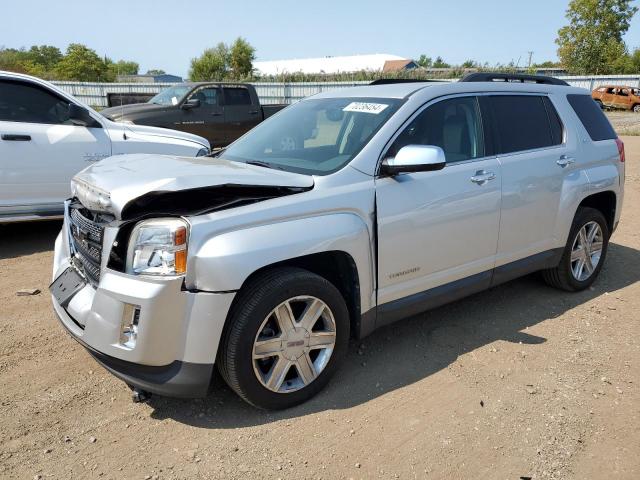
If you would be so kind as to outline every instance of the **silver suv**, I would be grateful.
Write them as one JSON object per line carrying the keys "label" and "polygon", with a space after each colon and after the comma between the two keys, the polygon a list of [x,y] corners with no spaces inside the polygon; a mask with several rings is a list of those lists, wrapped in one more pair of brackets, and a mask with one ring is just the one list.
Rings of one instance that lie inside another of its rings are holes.
{"label": "silver suv", "polygon": [[132,155],[107,158],[77,174],[72,183],[73,198],[66,202],[64,227],[56,242],[52,286],[53,305],[64,327],[108,370],[134,388],[139,399],[150,393],[172,396],[206,395],[215,365],[231,388],[246,401],[261,408],[286,408],[311,398],[326,384],[346,354],[349,338],[362,338],[382,326],[538,270],[551,286],[574,292],[591,286],[603,265],[610,236],[618,224],[623,197],[624,149],[608,121],[587,92],[551,78],[476,75],[455,83],[409,83],[366,86],[320,94],[286,108],[213,157],[188,158],[154,155]]}

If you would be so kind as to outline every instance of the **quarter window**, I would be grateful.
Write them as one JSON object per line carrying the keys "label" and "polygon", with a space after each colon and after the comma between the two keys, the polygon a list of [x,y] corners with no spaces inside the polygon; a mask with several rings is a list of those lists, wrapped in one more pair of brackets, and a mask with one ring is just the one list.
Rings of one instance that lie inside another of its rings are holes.
{"label": "quarter window", "polygon": [[20,82],[8,81],[1,81],[0,86],[0,121],[48,124],[72,124],[68,117],[69,102],[53,94],[38,86]]}
{"label": "quarter window", "polygon": [[427,145],[438,146],[443,149],[447,163],[463,161],[483,157],[484,153],[484,144],[478,103],[476,97],[459,97],[438,102],[428,107],[416,117],[395,141],[387,154],[393,158],[402,147],[409,145]]}
{"label": "quarter window", "polygon": [[555,137],[552,133],[552,128],[543,97],[532,95],[507,95],[490,97],[499,143],[497,152],[504,154],[548,147],[558,144],[557,123]]}

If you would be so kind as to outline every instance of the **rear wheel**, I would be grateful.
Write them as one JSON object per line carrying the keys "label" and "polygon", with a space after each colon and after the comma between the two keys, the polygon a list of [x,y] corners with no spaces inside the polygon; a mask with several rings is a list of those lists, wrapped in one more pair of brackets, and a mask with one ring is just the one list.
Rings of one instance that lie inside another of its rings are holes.
{"label": "rear wheel", "polygon": [[569,291],[578,291],[587,288],[594,282],[602,267],[606,255],[610,233],[606,220],[600,210],[584,207],[579,209],[574,220],[562,257],[558,265],[554,268],[543,271],[543,277],[547,283],[554,287]]}
{"label": "rear wheel", "polygon": [[346,353],[349,335],[349,323],[348,312],[344,299],[338,290],[324,278],[302,269],[292,268],[279,268],[257,277],[241,291],[235,302],[223,340],[218,360],[219,369],[224,379],[239,396],[249,403],[260,408],[273,409],[287,408],[303,402],[312,397],[325,386]]}
{"label": "rear wheel", "polygon": [[633,112],[638,113],[640,113],[640,104],[637,104],[633,106]]}

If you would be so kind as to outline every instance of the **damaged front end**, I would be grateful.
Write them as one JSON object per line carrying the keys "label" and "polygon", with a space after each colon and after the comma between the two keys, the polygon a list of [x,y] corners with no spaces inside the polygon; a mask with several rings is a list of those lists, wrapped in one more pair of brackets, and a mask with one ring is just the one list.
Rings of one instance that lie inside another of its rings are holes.
{"label": "damaged front end", "polygon": [[179,191],[160,191],[147,193],[127,203],[121,212],[121,220],[115,221],[111,224],[117,226],[118,232],[112,245],[107,264],[108,268],[121,272],[125,272],[130,237],[135,225],[144,220],[157,217],[171,217],[196,216],[252,204],[267,200],[309,191],[313,187],[286,187],[235,185],[218,185],[210,187],[203,187]]}

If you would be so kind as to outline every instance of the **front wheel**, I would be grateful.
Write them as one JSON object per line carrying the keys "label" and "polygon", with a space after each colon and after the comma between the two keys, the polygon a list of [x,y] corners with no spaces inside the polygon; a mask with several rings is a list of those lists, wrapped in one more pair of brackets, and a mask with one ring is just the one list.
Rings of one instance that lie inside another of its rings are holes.
{"label": "front wheel", "polygon": [[592,208],[582,207],[578,211],[574,220],[561,260],[557,267],[543,271],[543,277],[549,285],[568,291],[577,291],[586,289],[594,282],[600,271],[604,262],[607,250],[610,233],[605,217],[600,211]]}
{"label": "front wheel", "polygon": [[637,104],[633,106],[633,112],[638,113],[640,113],[640,104]]}
{"label": "front wheel", "polygon": [[306,401],[320,391],[327,383],[347,351],[349,334],[349,315],[344,299],[336,287],[325,279],[308,271],[296,268],[279,268],[258,276],[243,289],[234,303],[218,357],[219,370],[227,383],[242,399],[259,408],[272,409],[287,408]]}

